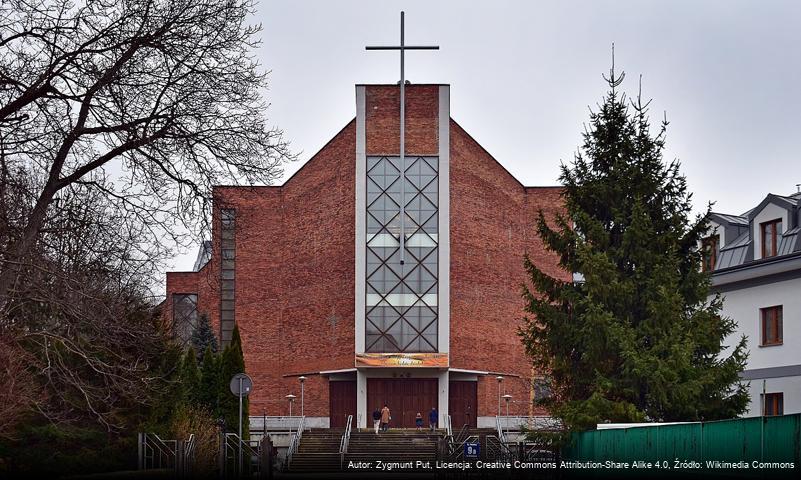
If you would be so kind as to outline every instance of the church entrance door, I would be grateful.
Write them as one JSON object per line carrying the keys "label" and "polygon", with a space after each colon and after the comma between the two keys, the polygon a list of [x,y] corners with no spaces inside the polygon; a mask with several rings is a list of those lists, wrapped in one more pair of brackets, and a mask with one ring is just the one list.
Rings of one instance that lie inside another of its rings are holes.
{"label": "church entrance door", "polygon": [[371,424],[372,413],[376,408],[381,409],[385,404],[390,408],[392,419],[390,423],[390,428],[414,428],[416,414],[420,411],[424,420],[424,427],[428,425],[428,413],[432,407],[438,407],[438,380],[434,378],[407,378],[403,379],[391,378],[367,378],[367,417]]}
{"label": "church entrance door", "polygon": [[353,423],[354,427],[357,420],[356,415],[356,404],[357,400],[356,393],[356,381],[329,381],[329,388],[330,410],[330,428],[342,428],[346,426],[347,415],[353,415]]}
{"label": "church entrance door", "polygon": [[477,381],[449,381],[449,407],[448,412],[451,416],[454,431],[461,429],[465,425],[475,428],[477,425]]}

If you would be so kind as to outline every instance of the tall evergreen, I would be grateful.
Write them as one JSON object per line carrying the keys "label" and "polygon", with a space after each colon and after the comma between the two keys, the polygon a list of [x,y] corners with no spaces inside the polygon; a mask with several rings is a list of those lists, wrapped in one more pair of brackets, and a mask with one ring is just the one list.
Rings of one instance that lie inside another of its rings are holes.
{"label": "tall evergreen", "polygon": [[191,338],[191,343],[198,355],[198,360],[200,360],[207,348],[211,349],[212,353],[217,353],[218,349],[217,339],[213,331],[208,315],[204,313],[199,316],[197,327],[193,330]]}
{"label": "tall evergreen", "polygon": [[182,386],[182,400],[185,405],[193,405],[198,403],[198,398],[200,390],[200,372],[197,364],[196,355],[193,349],[189,348],[183,357],[181,365],[180,379]]}
{"label": "tall evergreen", "polygon": [[217,418],[221,416],[219,401],[222,389],[226,385],[221,385],[221,371],[220,373],[221,364],[218,356],[213,353],[211,347],[207,347],[204,352],[200,370],[200,386],[198,394],[198,399],[199,403],[207,408]]}
{"label": "tall evergreen", "polygon": [[744,412],[749,396],[737,379],[747,358],[745,337],[736,340],[727,351],[722,341],[735,330],[734,320],[720,316],[722,301],[717,296],[709,300],[710,274],[701,271],[701,253],[698,246],[707,229],[709,213],[691,218],[691,196],[676,160],[666,164],[663,159],[667,121],[653,135],[648,116],[648,106],[639,96],[632,102],[617,90],[625,75],[616,76],[613,65],[608,82],[610,89],[599,109],[590,113],[590,122],[583,136],[583,145],[570,165],[562,165],[561,177],[566,215],[556,217],[552,228],[540,211],[537,230],[546,247],[557,254],[563,270],[581,274],[583,281],[570,281],[547,274],[525,257],[525,265],[533,288],[523,287],[529,316],[520,332],[525,347],[539,369],[550,372],[552,395],[543,403],[572,429],[593,428],[596,423],[611,422],[712,420],[732,417]]}
{"label": "tall evergreen", "polygon": [[[239,418],[239,399],[231,393],[229,385],[232,377],[236,374],[245,372],[245,365],[238,326],[235,326],[232,335],[232,339],[229,345],[225,347],[221,357],[221,376],[219,384],[220,388],[220,403],[221,415],[225,421],[226,428],[233,432],[237,430]],[[248,430],[248,401],[246,396],[243,403],[243,437],[246,438]]]}

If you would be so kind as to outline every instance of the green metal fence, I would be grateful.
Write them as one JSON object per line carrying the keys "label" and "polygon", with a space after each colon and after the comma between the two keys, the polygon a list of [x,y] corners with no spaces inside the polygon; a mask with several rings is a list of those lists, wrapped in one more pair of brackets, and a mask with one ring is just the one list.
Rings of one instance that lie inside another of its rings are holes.
{"label": "green metal fence", "polygon": [[[775,472],[797,473],[801,464],[801,414],[771,417],[757,417],[722,421],[590,431],[573,434],[568,445],[561,451],[564,461],[595,462],[660,462],[659,467],[667,466],[666,470],[676,474],[676,461],[686,462],[682,471],[692,470],[709,475],[758,477],[765,474],[765,464],[784,463],[784,469],[768,469]],[[590,477],[604,470],[590,467],[587,472]],[[642,469],[625,469],[635,475],[643,474]],[[713,462],[729,462],[732,466],[717,464]],[[785,467],[791,463],[796,467],[790,470]],[[660,470],[651,466],[650,473]]]}

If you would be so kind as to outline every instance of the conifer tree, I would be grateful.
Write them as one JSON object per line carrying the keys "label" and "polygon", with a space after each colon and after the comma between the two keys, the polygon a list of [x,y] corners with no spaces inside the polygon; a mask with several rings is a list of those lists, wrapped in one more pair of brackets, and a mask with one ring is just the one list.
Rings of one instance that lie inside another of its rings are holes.
{"label": "conifer tree", "polygon": [[198,355],[198,360],[200,360],[207,348],[211,349],[212,353],[217,353],[218,349],[217,339],[212,328],[207,313],[202,313],[199,318],[197,327],[193,330],[191,338],[191,343]]}
{"label": "conifer tree", "polygon": [[668,164],[663,161],[667,120],[653,134],[648,120],[648,102],[643,103],[640,95],[631,102],[618,89],[625,74],[615,75],[613,62],[610,77],[604,77],[611,88],[597,111],[591,111],[582,146],[571,165],[562,165],[561,177],[566,215],[556,217],[551,228],[540,211],[537,230],[547,248],[557,254],[563,270],[580,274],[576,281],[566,281],[543,272],[526,256],[525,265],[532,288],[523,287],[529,315],[519,333],[537,368],[550,374],[552,396],[543,403],[571,429],[587,429],[604,422],[673,421],[713,420],[734,417],[745,410],[749,394],[738,381],[747,356],[745,337],[731,340],[730,350],[725,350],[724,339],[735,330],[734,320],[720,317],[722,299],[709,296],[710,274],[701,271],[702,256],[698,246],[708,227],[708,213],[691,218],[691,196],[676,159]]}
{"label": "conifer tree", "polygon": [[[230,390],[230,380],[236,373],[245,373],[245,365],[238,326],[235,326],[232,335],[232,339],[229,345],[225,347],[221,359],[220,398],[221,416],[224,418],[226,427],[229,431],[236,431],[238,427],[239,415],[239,399],[232,394]],[[243,402],[243,438],[247,438],[248,426],[248,401],[246,396]]]}
{"label": "conifer tree", "polygon": [[183,357],[181,366],[180,379],[182,386],[182,399],[184,404],[189,405],[193,405],[198,403],[200,388],[200,372],[197,364],[196,355],[193,349],[189,348]]}
{"label": "conifer tree", "polygon": [[207,408],[213,414],[215,418],[219,418],[221,414],[219,400],[222,389],[225,385],[221,385],[221,364],[218,356],[213,353],[211,347],[207,347],[204,353],[200,369],[200,385],[198,395],[198,399],[199,403]]}

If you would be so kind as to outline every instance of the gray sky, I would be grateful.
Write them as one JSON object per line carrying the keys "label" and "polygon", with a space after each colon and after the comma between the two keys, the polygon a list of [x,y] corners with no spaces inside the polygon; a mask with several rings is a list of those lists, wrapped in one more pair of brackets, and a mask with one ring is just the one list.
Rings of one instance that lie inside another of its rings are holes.
{"label": "gray sky", "polygon": [[[413,83],[450,83],[452,116],[515,176],[527,185],[556,185],[559,163],[573,159],[590,106],[595,106],[607,90],[600,76],[610,68],[610,43],[616,44],[616,66],[628,73],[622,89],[636,95],[638,75],[643,74],[643,96],[652,99],[652,120],[657,124],[665,111],[670,122],[666,157],[680,159],[698,210],[713,200],[717,211],[740,213],[756,205],[768,192],[790,195],[801,181],[800,124],[801,92],[801,1],[564,1],[334,1],[262,0],[256,20],[264,25],[259,58],[270,73],[268,118],[285,133],[301,160],[286,167],[285,179],[299,168],[355,115],[354,84],[398,81],[398,53],[364,51],[365,45],[398,43],[400,10],[405,10],[407,44],[439,44],[440,51],[407,53],[407,78]],[[196,253],[194,249],[175,259],[174,270],[190,270]]]}

